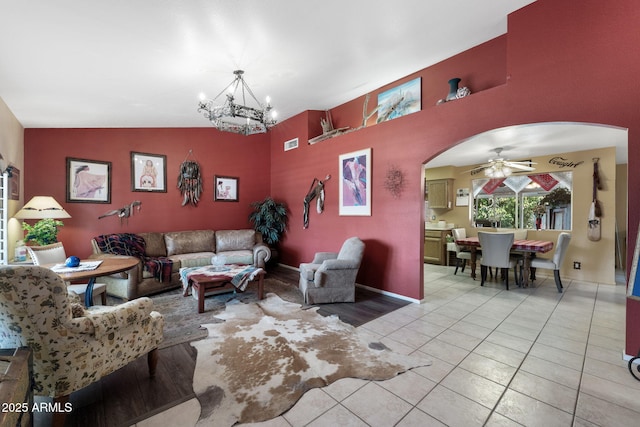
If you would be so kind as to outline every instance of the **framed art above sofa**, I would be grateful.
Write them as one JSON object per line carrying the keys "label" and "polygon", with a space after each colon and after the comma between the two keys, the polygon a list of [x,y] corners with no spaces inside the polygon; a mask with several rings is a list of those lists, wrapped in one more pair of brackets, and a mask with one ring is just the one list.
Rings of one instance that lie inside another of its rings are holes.
{"label": "framed art above sofa", "polygon": [[166,177],[166,156],[162,155],[136,152],[131,152],[131,191],[152,192],[167,192]]}
{"label": "framed art above sofa", "polygon": [[214,183],[215,187],[214,192],[214,200],[216,201],[239,202],[238,193],[238,186],[239,178],[235,177],[231,177],[221,176],[216,175],[214,178]]}
{"label": "framed art above sofa", "polygon": [[67,157],[66,160],[66,201],[80,203],[111,203],[111,162],[91,160]]}

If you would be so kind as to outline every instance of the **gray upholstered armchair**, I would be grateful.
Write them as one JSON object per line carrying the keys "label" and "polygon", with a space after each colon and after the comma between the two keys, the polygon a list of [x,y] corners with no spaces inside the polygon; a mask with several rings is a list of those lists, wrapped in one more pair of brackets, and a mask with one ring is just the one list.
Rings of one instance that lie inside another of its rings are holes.
{"label": "gray upholstered armchair", "polygon": [[0,348],[10,348],[27,346],[33,351],[33,388],[36,395],[49,396],[60,402],[65,402],[71,393],[92,383],[122,367],[141,356],[147,354],[150,374],[154,374],[157,361],[157,348],[163,338],[163,318],[160,313],[152,311],[154,303],[148,298],[141,298],[116,306],[97,306],[86,309],[80,304],[77,296],[67,293],[66,284],[57,274],[47,268],[36,266],[0,267]]}
{"label": "gray upholstered armchair", "polygon": [[311,263],[300,263],[300,280],[299,287],[304,296],[305,303],[309,304],[343,302],[355,302],[355,282],[366,245],[357,237],[351,237],[345,241],[339,253],[325,252],[318,252]]}

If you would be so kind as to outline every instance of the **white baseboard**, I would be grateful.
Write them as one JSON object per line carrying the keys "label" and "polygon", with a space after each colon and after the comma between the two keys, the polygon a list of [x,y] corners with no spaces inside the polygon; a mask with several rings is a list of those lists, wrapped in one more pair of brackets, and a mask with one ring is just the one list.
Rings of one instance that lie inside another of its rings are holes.
{"label": "white baseboard", "polygon": [[299,271],[299,268],[295,267],[280,263],[276,264],[281,267],[296,271]]}
{"label": "white baseboard", "polygon": [[412,298],[386,291],[360,284],[356,283],[356,286],[373,292],[392,297],[413,303],[420,304],[421,302],[422,301]]}
{"label": "white baseboard", "polygon": [[[627,354],[623,351],[622,357],[624,361],[628,362],[631,359],[639,356],[629,355]],[[640,364],[640,359],[636,359],[634,362],[634,364]]]}

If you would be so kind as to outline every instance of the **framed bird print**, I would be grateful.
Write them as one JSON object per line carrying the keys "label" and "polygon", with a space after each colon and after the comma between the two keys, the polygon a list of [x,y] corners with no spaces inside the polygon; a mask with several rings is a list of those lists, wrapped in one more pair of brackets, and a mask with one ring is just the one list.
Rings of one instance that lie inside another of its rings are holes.
{"label": "framed bird print", "polygon": [[339,215],[358,216],[371,216],[371,148],[366,149],[345,154],[339,156],[339,173],[341,181],[339,188]]}

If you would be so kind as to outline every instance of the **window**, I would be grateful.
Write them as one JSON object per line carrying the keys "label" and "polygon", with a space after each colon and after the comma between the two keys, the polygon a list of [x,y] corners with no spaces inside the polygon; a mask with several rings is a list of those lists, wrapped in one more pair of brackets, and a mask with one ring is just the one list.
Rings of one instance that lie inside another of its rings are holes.
{"label": "window", "polygon": [[522,175],[513,175],[506,178],[488,178],[472,180],[474,204],[470,207],[474,225],[481,227],[491,227],[537,229],[571,230],[571,208],[572,172],[551,172],[538,174]]}

